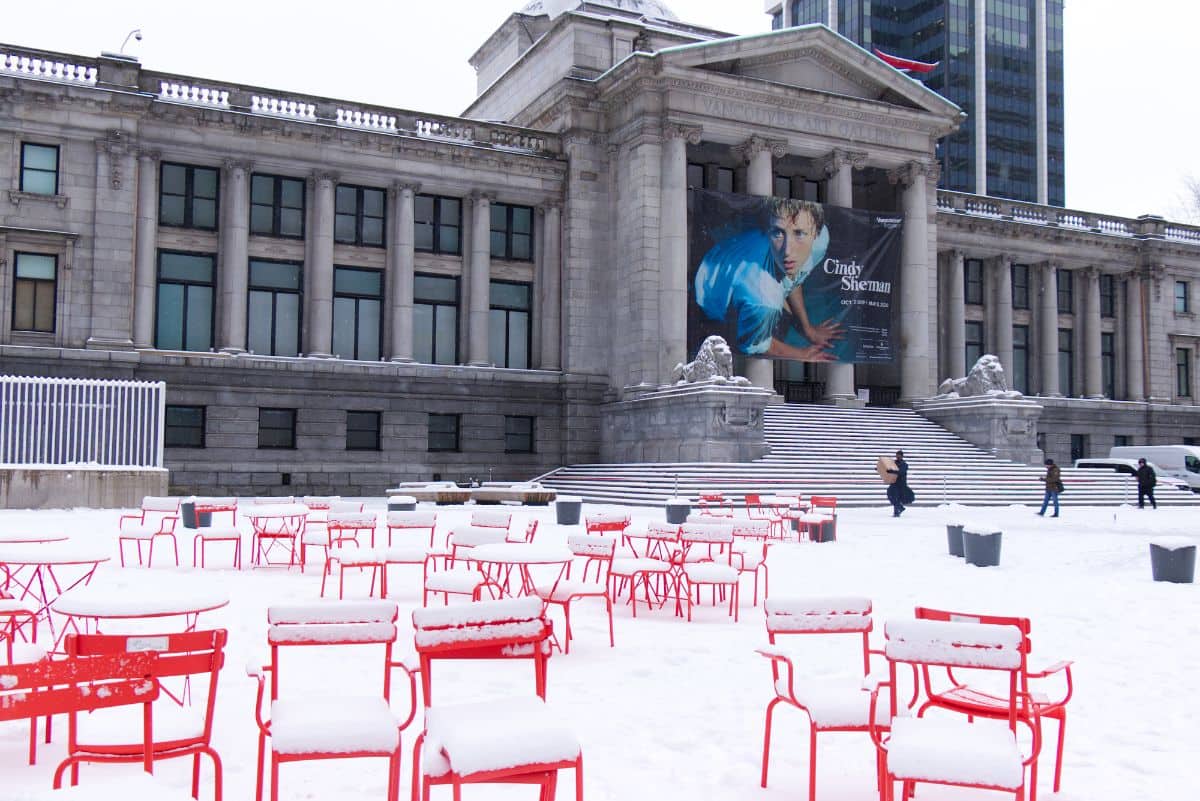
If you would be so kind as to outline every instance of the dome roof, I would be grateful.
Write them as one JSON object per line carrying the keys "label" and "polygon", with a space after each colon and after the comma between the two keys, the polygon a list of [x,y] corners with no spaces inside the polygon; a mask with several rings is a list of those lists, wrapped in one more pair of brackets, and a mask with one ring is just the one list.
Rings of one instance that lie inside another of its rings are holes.
{"label": "dome roof", "polygon": [[[663,3],[656,0],[589,0],[593,5],[606,6],[638,14],[647,18],[678,21],[678,17]],[[553,18],[565,12],[579,7],[585,0],[532,0],[519,13],[535,16],[545,14]]]}

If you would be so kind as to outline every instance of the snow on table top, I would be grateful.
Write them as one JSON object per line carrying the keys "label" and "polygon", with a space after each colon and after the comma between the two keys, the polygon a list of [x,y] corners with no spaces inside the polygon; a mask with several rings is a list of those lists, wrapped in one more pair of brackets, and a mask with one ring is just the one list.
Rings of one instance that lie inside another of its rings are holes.
{"label": "snow on table top", "polygon": [[1019,628],[1012,626],[959,622],[950,622],[915,619],[890,619],[885,624],[885,652],[889,659],[961,666],[1012,669],[1019,667],[1021,662],[1020,646],[1023,636]]}
{"label": "snow on table top", "polygon": [[64,779],[64,786],[58,790],[52,789],[50,777],[38,775],[38,779],[44,786],[38,789],[16,789],[6,786],[3,798],[7,801],[113,801],[117,799],[140,799],[158,801],[191,801],[190,793],[177,789],[152,775],[142,772],[139,765],[135,774],[132,767],[118,776],[110,775],[114,768],[106,766],[108,770],[94,770],[75,787],[69,786],[69,777]]}
{"label": "snow on table top", "polygon": [[222,589],[217,582],[205,579],[198,581],[185,576],[173,575],[167,580],[157,577],[151,578],[148,571],[124,571],[115,575],[110,574],[66,593],[53,603],[52,608],[62,614],[87,617],[120,618],[180,615],[211,610],[225,606],[229,601],[228,592]]}
{"label": "snow on table top", "polygon": [[53,565],[95,563],[107,561],[111,558],[106,548],[98,544],[68,539],[69,540],[43,543],[20,543],[0,545],[0,563]]}
{"label": "snow on table top", "polygon": [[513,543],[503,542],[476,546],[465,554],[466,559],[477,561],[511,564],[548,564],[570,562],[573,557],[572,551],[559,545],[546,545],[538,543]]}
{"label": "snow on table top", "polygon": [[389,622],[395,620],[398,614],[398,606],[395,601],[385,600],[364,600],[358,601],[328,600],[309,603],[272,605],[267,609],[267,621],[272,624]]}
{"label": "snow on table top", "polygon": [[[425,710],[426,734],[423,756],[425,774],[433,776],[443,775],[451,769],[461,775],[512,768],[527,765],[573,761],[579,757],[582,749],[579,740],[561,715],[538,698],[514,698],[468,704],[435,706]],[[445,753],[442,759],[430,758]]]}
{"label": "snow on table top", "polygon": [[1197,546],[1197,540],[1191,538],[1179,536],[1165,536],[1152,539],[1149,544],[1167,550],[1173,551]]}
{"label": "snow on table top", "polygon": [[242,513],[249,518],[259,518],[288,517],[308,514],[309,508],[303,504],[279,504],[265,503],[256,505],[250,505],[243,508]]}
{"label": "snow on table top", "polygon": [[483,624],[501,621],[540,618],[544,604],[534,596],[487,601],[481,601],[444,607],[414,608],[412,615],[413,623],[416,628],[432,628]]}
{"label": "snow on table top", "polygon": [[26,532],[0,532],[0,544],[33,543],[45,543],[66,541],[69,538],[64,534],[57,534]]}

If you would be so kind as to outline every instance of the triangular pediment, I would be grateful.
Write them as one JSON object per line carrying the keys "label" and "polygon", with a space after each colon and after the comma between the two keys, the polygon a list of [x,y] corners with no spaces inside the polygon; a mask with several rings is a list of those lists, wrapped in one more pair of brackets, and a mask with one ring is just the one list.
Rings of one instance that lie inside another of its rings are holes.
{"label": "triangular pediment", "polygon": [[663,60],[664,68],[679,67],[696,69],[842,96],[888,103],[955,118],[960,112],[954,104],[823,25],[810,25],[765,33],[691,44],[663,50],[656,55]]}

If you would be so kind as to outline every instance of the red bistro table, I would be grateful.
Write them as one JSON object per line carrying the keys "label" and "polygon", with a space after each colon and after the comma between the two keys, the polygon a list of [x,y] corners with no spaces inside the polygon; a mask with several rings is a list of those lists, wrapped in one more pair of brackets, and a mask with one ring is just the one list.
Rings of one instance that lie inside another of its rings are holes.
{"label": "red bistro table", "polygon": [[[513,543],[505,542],[477,546],[467,550],[462,558],[481,563],[485,568],[491,582],[505,594],[512,596],[536,596],[536,585],[529,568],[536,565],[555,566],[559,569],[551,587],[555,589],[575,555],[565,547],[532,543]],[[510,580],[513,567],[517,568],[520,581],[519,587],[514,588]]]}
{"label": "red bistro table", "polygon": [[254,505],[243,509],[243,515],[248,518],[253,529],[252,566],[282,565],[282,562],[271,562],[268,557],[271,550],[286,547],[289,553],[288,568],[296,564],[296,545],[304,530],[309,509],[305,504],[268,504]]}
{"label": "red bistro table", "polygon": [[[65,593],[75,588],[89,583],[99,564],[109,560],[110,556],[95,546],[69,541],[7,544],[0,546],[0,568],[3,572],[3,587],[17,600],[30,599],[38,606],[34,613],[47,624],[50,630],[54,649],[58,646],[66,629],[56,630],[51,611],[52,603]],[[65,568],[74,568],[78,575],[66,576],[58,575]]]}
{"label": "red bistro table", "polygon": [[69,626],[82,633],[99,633],[102,620],[138,620],[183,617],[183,632],[195,631],[199,614],[226,606],[229,602],[228,593],[207,583],[184,581],[185,576],[173,575],[168,579],[147,580],[142,570],[133,575],[123,573],[117,576],[105,575],[103,580],[65,593],[51,604],[52,610],[69,618],[64,627]]}

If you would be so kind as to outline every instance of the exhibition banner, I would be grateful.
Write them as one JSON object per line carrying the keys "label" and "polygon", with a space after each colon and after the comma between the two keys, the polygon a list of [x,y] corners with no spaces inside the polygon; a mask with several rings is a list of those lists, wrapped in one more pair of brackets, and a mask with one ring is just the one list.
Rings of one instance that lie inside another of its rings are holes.
{"label": "exhibition banner", "polygon": [[898,285],[903,217],[900,213],[850,209],[804,201],[693,189],[689,228],[688,339],[690,355],[708,335],[723,335],[734,352],[745,356],[815,362],[864,363],[891,362],[895,357],[894,333],[898,310]]}

